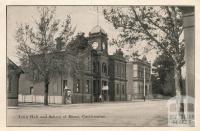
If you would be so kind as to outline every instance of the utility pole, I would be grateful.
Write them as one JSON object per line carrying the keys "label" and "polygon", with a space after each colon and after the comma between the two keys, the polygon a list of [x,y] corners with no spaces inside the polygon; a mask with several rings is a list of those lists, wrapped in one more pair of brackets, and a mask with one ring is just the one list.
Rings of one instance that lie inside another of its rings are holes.
{"label": "utility pole", "polygon": [[[151,69],[152,65],[151,60],[150,62],[150,72],[148,72],[150,75],[148,79],[148,83],[149,81],[148,86],[148,96],[150,96],[151,92],[152,93],[150,89],[150,88],[152,85],[151,84],[151,80],[152,68]],[[149,97],[147,98],[149,99]]]}
{"label": "utility pole", "polygon": [[97,5],[97,25],[99,25],[99,10]]}
{"label": "utility pole", "polygon": [[145,100],[145,96],[146,98],[145,93],[145,83],[146,85],[145,80],[145,64],[144,67],[144,72],[143,70],[144,74],[144,102]]}

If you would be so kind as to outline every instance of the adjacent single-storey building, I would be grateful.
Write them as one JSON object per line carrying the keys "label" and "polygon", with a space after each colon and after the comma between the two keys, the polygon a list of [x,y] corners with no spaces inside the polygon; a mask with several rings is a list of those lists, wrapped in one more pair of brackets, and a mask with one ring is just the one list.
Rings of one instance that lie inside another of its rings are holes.
{"label": "adjacent single-storey building", "polygon": [[10,106],[17,106],[18,104],[18,96],[19,82],[20,74],[23,73],[22,69],[19,67],[12,61],[8,58],[7,59],[7,105]]}

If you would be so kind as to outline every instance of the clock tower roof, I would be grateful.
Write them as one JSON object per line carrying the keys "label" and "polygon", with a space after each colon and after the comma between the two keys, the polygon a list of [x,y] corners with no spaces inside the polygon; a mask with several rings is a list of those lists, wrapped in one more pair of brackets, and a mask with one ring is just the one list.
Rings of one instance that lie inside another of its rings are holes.
{"label": "clock tower roof", "polygon": [[102,28],[98,25],[95,26],[95,28],[94,26],[90,32],[90,34],[92,34],[101,33],[106,34],[106,33],[103,28]]}

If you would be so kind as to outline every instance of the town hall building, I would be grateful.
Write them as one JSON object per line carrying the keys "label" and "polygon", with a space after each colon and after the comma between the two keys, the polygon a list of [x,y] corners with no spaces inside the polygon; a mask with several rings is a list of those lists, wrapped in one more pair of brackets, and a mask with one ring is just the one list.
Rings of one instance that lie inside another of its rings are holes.
{"label": "town hall building", "polygon": [[[123,53],[120,49],[116,51],[113,55],[108,55],[108,40],[107,33],[97,24],[90,32],[88,37],[85,37],[84,34],[79,34],[74,42],[75,47],[79,49],[79,64],[76,66],[80,66],[79,73],[75,77],[69,73],[55,73],[49,84],[48,97],[49,103],[58,103],[62,104],[73,103],[85,103],[107,101],[123,101],[127,100],[127,96],[126,64],[125,58],[123,57]],[[26,73],[21,75],[19,83],[19,102],[27,102],[44,103],[44,82],[33,82],[27,79]],[[69,53],[65,50],[63,51],[60,47],[60,53],[65,54],[66,58],[74,55]]]}

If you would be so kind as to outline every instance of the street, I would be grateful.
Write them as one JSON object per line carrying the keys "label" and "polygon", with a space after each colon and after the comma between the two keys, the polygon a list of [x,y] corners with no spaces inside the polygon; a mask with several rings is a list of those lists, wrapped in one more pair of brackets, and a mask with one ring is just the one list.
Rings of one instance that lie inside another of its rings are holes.
{"label": "street", "polygon": [[7,108],[7,126],[143,126],[167,126],[167,100],[145,100],[147,101],[137,100],[139,101],[126,102],[119,102],[97,103],[78,104],[60,105],[50,105],[46,107],[41,104],[32,104],[28,103],[24,104],[24,103],[15,108]]}

